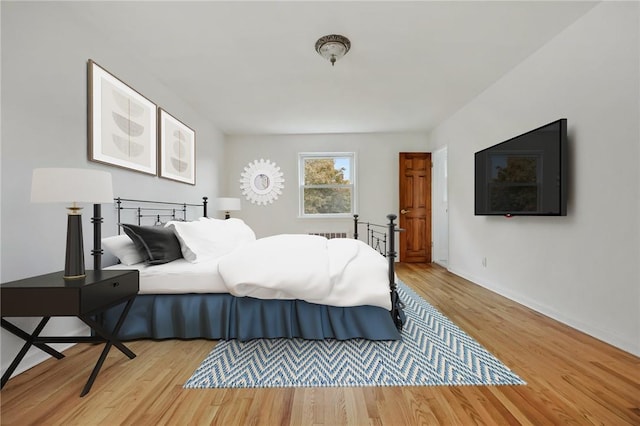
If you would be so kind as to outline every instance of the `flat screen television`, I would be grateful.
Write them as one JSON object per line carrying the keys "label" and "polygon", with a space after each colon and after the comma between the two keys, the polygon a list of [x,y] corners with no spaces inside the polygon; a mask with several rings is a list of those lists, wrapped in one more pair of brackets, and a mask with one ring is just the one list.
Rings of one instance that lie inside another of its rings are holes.
{"label": "flat screen television", "polygon": [[560,119],[475,153],[475,215],[534,216],[566,216],[567,198],[567,119]]}

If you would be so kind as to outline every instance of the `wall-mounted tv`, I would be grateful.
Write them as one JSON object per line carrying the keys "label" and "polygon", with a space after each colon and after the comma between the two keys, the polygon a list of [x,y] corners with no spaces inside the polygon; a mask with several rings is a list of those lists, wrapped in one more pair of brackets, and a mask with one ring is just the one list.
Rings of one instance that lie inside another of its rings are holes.
{"label": "wall-mounted tv", "polygon": [[514,216],[518,215],[545,216],[566,216],[567,198],[567,119],[560,119],[475,153],[475,215],[495,215]]}

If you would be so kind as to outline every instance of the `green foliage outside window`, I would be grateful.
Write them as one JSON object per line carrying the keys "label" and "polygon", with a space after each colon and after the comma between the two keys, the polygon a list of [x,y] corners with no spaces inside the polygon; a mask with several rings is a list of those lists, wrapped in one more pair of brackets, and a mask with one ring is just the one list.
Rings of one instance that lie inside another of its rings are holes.
{"label": "green foliage outside window", "polygon": [[352,208],[351,202],[352,198],[352,184],[349,174],[350,170],[345,167],[340,167],[336,158],[324,158],[310,159],[308,158],[304,160],[304,185],[303,192],[304,214],[341,214],[350,213]]}

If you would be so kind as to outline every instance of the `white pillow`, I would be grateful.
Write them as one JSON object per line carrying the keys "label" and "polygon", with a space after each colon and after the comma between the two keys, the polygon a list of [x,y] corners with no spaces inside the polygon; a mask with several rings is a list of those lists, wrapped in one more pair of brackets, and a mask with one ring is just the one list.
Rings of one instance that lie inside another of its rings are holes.
{"label": "white pillow", "polygon": [[173,229],[180,243],[183,256],[189,262],[196,263],[220,257],[251,241],[256,239],[254,231],[240,219],[235,218],[225,219],[200,218],[199,220],[191,222],[171,221],[165,225]]}
{"label": "white pillow", "polygon": [[121,263],[125,265],[133,265],[141,262],[145,260],[135,246],[132,240],[126,235],[116,235],[118,236],[106,237],[101,240],[103,246],[111,253],[120,260]]}

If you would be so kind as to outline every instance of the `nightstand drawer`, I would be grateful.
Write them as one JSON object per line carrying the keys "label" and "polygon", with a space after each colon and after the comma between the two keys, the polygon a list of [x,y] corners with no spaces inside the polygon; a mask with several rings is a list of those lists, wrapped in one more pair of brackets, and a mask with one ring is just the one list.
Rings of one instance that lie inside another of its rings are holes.
{"label": "nightstand drawer", "polygon": [[98,309],[103,309],[107,306],[111,305],[137,294],[139,287],[139,272],[136,270],[129,273],[119,275],[84,287],[81,292],[81,300],[80,304],[82,313],[88,313]]}

